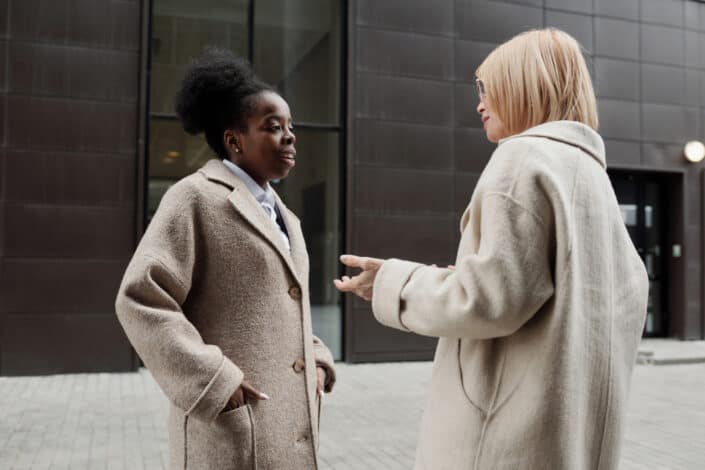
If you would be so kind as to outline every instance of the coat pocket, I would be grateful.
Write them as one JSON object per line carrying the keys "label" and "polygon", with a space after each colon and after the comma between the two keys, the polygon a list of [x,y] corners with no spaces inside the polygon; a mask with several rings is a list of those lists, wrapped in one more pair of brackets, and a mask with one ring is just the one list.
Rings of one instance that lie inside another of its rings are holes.
{"label": "coat pocket", "polygon": [[533,365],[535,353],[533,344],[527,340],[523,332],[519,332],[509,337],[478,341],[458,340],[458,362],[461,384],[468,400],[485,415],[493,413],[512,396],[514,392],[522,383],[527,373]]}
{"label": "coat pocket", "polygon": [[186,463],[185,468],[189,470],[208,470],[212,469],[227,470],[257,470],[255,428],[252,410],[249,404],[232,410],[222,413],[212,422],[206,422],[192,418],[188,418],[186,424]]}

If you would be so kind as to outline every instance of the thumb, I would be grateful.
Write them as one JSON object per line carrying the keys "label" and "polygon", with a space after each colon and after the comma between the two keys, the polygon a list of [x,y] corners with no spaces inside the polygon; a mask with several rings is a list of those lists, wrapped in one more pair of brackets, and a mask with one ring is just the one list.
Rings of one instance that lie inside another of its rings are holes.
{"label": "thumb", "polygon": [[243,381],[241,385],[242,389],[247,395],[249,397],[260,400],[268,400],[271,398],[264,393],[258,390],[253,386],[249,382]]}

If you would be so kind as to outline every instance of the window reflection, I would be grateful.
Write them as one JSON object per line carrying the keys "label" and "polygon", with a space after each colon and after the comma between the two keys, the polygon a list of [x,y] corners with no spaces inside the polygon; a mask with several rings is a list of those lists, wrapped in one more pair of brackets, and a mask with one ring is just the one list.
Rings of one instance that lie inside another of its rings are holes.
{"label": "window reflection", "polygon": [[153,10],[151,52],[151,112],[174,114],[174,98],[186,66],[209,45],[227,48],[243,57],[247,57],[248,31],[248,0],[203,0],[196,2],[189,0],[155,0]]}
{"label": "window reflection", "polygon": [[636,226],[637,222],[637,206],[633,204],[620,204],[619,206],[623,220],[628,227],[632,227]]}
{"label": "window reflection", "polygon": [[340,124],[341,16],[341,2],[336,0],[310,0],[293,2],[284,0],[256,0],[255,4],[254,47],[254,64],[258,75],[275,86],[287,100],[298,121],[322,124]]}

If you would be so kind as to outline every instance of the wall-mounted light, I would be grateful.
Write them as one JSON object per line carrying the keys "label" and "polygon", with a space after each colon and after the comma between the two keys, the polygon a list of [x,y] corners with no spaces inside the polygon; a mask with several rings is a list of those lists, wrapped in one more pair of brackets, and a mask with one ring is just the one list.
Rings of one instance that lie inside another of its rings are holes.
{"label": "wall-mounted light", "polygon": [[695,163],[701,162],[705,157],[705,144],[699,141],[690,141],[685,144],[684,150],[684,155],[686,159],[690,162]]}

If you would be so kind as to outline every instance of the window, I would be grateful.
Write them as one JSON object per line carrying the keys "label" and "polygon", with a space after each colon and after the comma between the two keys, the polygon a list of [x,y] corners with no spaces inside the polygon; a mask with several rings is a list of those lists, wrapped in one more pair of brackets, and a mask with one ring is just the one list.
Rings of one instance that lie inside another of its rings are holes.
{"label": "window", "polygon": [[224,47],[251,61],[257,74],[278,89],[291,108],[297,135],[297,164],[289,177],[273,185],[285,202],[300,218],[310,257],[310,283],[314,332],[328,344],[337,359],[342,356],[342,317],[339,296],[331,281],[339,272],[338,256],[342,245],[342,150],[344,141],[342,103],[342,34],[344,6],[340,0],[302,0],[295,2],[280,0],[211,0],[196,2],[185,0],[153,0],[150,83],[148,195],[147,219],[151,218],[163,194],[170,185],[199,168],[214,155],[202,136],[190,137],[182,129],[174,111],[174,97],[186,67],[208,45]]}

